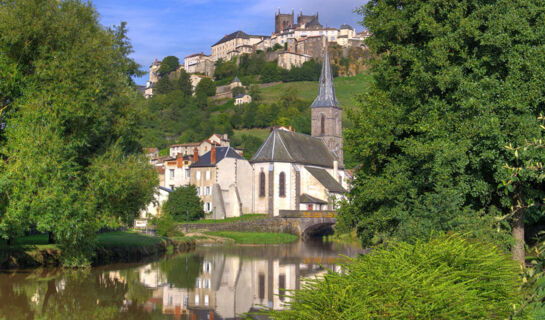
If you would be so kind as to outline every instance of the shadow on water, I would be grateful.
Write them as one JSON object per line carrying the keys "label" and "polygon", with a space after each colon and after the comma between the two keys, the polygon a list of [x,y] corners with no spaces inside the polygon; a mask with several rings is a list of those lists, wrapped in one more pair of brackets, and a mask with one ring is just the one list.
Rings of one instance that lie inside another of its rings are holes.
{"label": "shadow on water", "polygon": [[0,319],[143,319],[240,319],[241,314],[257,310],[262,306],[281,309],[288,298],[279,294],[287,290],[299,289],[305,279],[323,274],[329,270],[339,271],[340,256],[354,256],[363,251],[355,247],[322,241],[317,238],[285,245],[223,247],[219,246],[201,246],[191,253],[169,257],[154,262],[110,265],[84,270],[42,269],[4,272],[0,273]]}

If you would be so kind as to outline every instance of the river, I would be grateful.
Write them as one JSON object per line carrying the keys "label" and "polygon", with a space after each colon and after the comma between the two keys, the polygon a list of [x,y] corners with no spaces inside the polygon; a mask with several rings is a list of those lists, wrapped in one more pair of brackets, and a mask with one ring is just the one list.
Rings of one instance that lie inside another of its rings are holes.
{"label": "river", "polygon": [[[339,271],[343,256],[354,256],[363,251],[353,246],[315,240],[282,245],[254,246],[199,246],[192,252],[163,258],[159,261],[109,265],[83,270],[43,269],[7,271],[0,272],[0,319],[205,319],[209,320],[228,319],[241,319],[241,315],[258,311],[264,306],[282,310],[288,298],[280,294],[286,290],[299,289],[305,279],[316,277],[330,270]],[[263,315],[254,318],[264,319]]]}

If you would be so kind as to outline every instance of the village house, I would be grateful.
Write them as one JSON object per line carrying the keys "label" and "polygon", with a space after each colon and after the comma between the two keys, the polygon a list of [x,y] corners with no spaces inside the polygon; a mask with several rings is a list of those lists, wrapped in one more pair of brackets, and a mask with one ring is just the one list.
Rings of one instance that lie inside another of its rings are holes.
{"label": "village house", "polygon": [[164,187],[174,190],[176,188],[182,186],[187,186],[190,182],[190,166],[192,162],[193,157],[190,155],[186,155],[178,154],[174,160],[166,161],[164,164]]}
{"label": "village house", "polygon": [[199,142],[192,142],[188,143],[178,144],[171,145],[169,153],[171,157],[175,157],[179,154],[186,156],[187,155],[193,155],[194,148],[197,148],[198,154],[200,156],[204,154],[210,150],[212,145],[221,146],[230,146],[230,141],[227,134],[219,135],[221,134],[214,134],[209,138]]}
{"label": "village house", "polygon": [[254,205],[253,212],[260,213],[266,213],[272,216],[279,216],[281,210],[332,210],[335,199],[343,196],[348,187],[345,177],[342,148],[342,110],[336,98],[334,85],[330,62],[326,46],[324,50],[324,61],[320,78],[319,94],[311,106],[311,135],[297,133],[284,128],[274,128],[267,139],[250,161],[253,168],[253,191]]}
{"label": "village house", "polygon": [[217,147],[213,145],[211,150],[202,156],[199,156],[195,150],[193,162],[191,166],[190,183],[196,186],[198,195],[204,203],[204,211],[208,214],[206,218],[211,219],[222,219],[239,216],[244,213],[252,213],[252,168],[249,162],[245,159],[234,149],[230,147]]}
{"label": "village house", "polygon": [[240,105],[250,103],[252,102],[252,98],[250,95],[246,94],[238,94],[240,95],[235,96],[235,105]]}
{"label": "village house", "polygon": [[230,84],[230,86],[229,84],[231,90],[232,90],[237,87],[243,87],[243,85],[241,81],[238,77],[239,76],[235,76],[235,78],[233,80]]}

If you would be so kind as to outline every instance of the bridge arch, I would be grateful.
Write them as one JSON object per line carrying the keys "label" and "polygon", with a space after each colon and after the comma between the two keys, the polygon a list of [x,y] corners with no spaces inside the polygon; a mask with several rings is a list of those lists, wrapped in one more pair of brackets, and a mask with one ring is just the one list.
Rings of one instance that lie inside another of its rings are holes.
{"label": "bridge arch", "polygon": [[335,221],[328,221],[326,222],[322,222],[309,225],[305,228],[301,230],[301,237],[302,239],[306,239],[314,237],[319,237],[327,235],[331,235],[334,233],[333,226],[335,225]]}

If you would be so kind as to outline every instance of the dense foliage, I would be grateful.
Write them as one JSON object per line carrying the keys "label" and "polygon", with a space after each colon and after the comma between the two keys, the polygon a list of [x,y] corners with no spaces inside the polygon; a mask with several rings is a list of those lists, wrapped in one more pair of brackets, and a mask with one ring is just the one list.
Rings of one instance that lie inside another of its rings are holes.
{"label": "dense foliage", "polygon": [[158,70],[158,75],[163,76],[167,75],[172,72],[177,70],[180,65],[179,59],[177,57],[173,56],[166,56],[161,62],[160,66]]}
{"label": "dense foliage", "polygon": [[203,203],[197,195],[197,191],[195,185],[184,186],[178,187],[170,193],[167,201],[162,205],[162,214],[170,216],[176,220],[183,221],[187,219],[191,221],[197,220],[204,218],[205,214],[203,209],[204,207]]}
{"label": "dense foliage", "polygon": [[[356,226],[365,246],[386,239],[410,239],[414,237],[427,237],[434,230],[466,230],[473,233],[477,226],[482,236],[495,237],[497,233],[488,222],[509,212],[516,199],[497,187],[510,173],[503,167],[515,157],[504,146],[511,144],[518,146],[527,140],[542,136],[534,121],[544,107],[545,89],[545,7],[542,1],[412,1],[402,3],[380,0],[372,0],[357,11],[364,16],[363,23],[373,35],[367,42],[372,54],[376,56],[372,68],[375,80],[369,92],[360,98],[360,110],[354,117],[354,127],[346,133],[347,148],[362,165],[357,172],[349,203],[343,207],[343,223],[351,227]],[[527,210],[527,222],[535,223],[542,218],[541,210]],[[543,193],[544,184],[535,182],[527,185],[525,192]]]}
{"label": "dense foliage", "polygon": [[378,248],[344,265],[344,273],[330,272],[321,279],[307,280],[301,290],[294,292],[286,311],[270,312],[271,319],[298,319],[302,320],[331,319],[434,319],[438,320],[469,319],[508,319],[512,313],[520,311],[518,265],[494,246],[468,241],[457,235],[438,237],[430,241],[417,241],[413,244],[401,242],[385,248]]}
{"label": "dense foliage", "polygon": [[51,232],[61,248],[67,265],[88,263],[93,251],[95,233],[101,228],[129,224],[152,198],[157,179],[155,172],[140,153],[140,113],[136,106],[141,98],[133,86],[130,77],[139,73],[136,64],[126,56],[132,51],[127,39],[125,25],[108,30],[98,24],[97,13],[89,4],[74,0],[66,1],[42,0],[0,1],[0,57],[2,84],[1,102],[3,106],[1,151],[4,159],[0,164],[0,238],[11,239],[32,228],[42,232]]}

